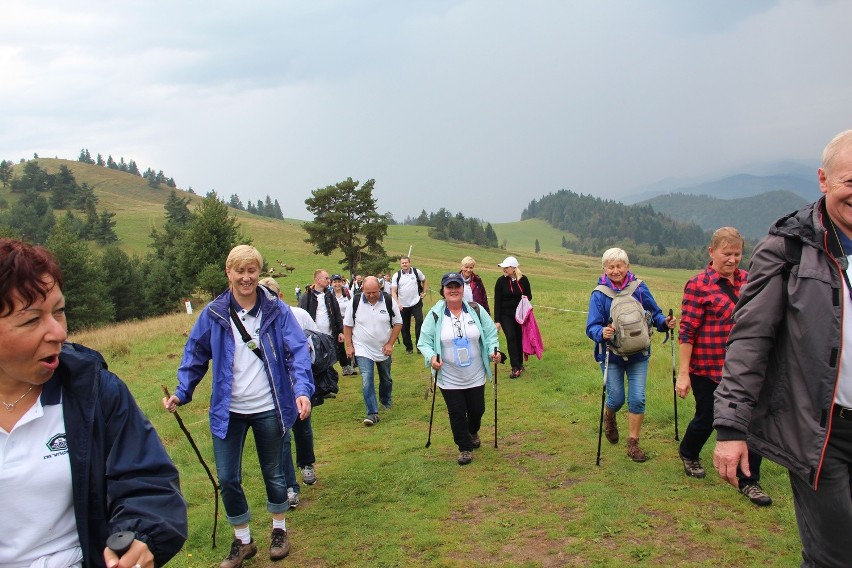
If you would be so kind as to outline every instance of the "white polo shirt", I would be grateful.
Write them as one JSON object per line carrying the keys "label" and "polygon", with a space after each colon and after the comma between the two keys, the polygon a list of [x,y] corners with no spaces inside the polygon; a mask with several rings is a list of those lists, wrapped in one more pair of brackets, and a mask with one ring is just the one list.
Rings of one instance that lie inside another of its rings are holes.
{"label": "white polo shirt", "polygon": [[40,559],[51,558],[61,566],[81,566],[82,556],[74,512],[71,471],[62,404],[42,406],[40,398],[8,433],[0,427],[0,486],[3,490],[4,500],[0,517],[0,566],[13,568],[29,566]]}
{"label": "white polo shirt", "polygon": [[[241,334],[233,320],[229,320],[235,343],[230,411],[240,414],[252,414],[274,409],[275,407],[269,382],[264,364],[243,340]],[[259,345],[259,333],[262,316],[259,299],[251,310],[245,310],[232,298],[231,304],[252,341]]]}
{"label": "white polo shirt", "polygon": [[[348,304],[344,320],[344,326],[352,327],[352,339],[355,355],[365,357],[375,361],[384,361],[389,357],[382,352],[382,347],[387,343],[391,335],[391,322],[384,297],[381,293],[378,301],[373,305],[362,295],[358,305],[357,315],[353,317],[353,303]],[[398,305],[392,301],[394,326],[403,324]]]}
{"label": "white polo shirt", "polygon": [[414,306],[421,300],[418,290],[418,279],[421,283],[426,280],[425,275],[418,269],[410,267],[407,273],[398,271],[392,276],[392,288],[397,288],[397,297],[402,308]]}

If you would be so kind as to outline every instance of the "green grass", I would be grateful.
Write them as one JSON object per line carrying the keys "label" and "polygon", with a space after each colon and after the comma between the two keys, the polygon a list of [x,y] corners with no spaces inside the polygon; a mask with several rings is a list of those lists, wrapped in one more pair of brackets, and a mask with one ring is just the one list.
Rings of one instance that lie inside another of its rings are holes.
{"label": "green grass", "polygon": [[[302,487],[302,505],[286,517],[292,545],[291,557],[280,565],[313,566],[698,566],[798,566],[799,544],[786,471],[764,461],[762,484],[775,501],[770,508],[757,508],[715,476],[711,467],[713,438],[701,455],[709,471],[705,480],[685,478],[674,441],[670,348],[655,334],[647,388],[647,413],[641,442],[650,459],[642,465],[628,460],[624,443],[613,446],[604,441],[600,467],[595,465],[602,376],[584,332],[588,297],[600,272],[600,259],[567,254],[561,247],[562,233],[537,220],[496,225],[498,237],[507,241],[507,251],[428,239],[426,227],[391,226],[384,245],[391,255],[405,254],[412,245],[412,263],[427,274],[432,291],[426,298],[427,307],[438,301],[436,286],[442,273],[458,268],[460,259],[470,253],[489,289],[501,271],[496,265],[509,253],[517,256],[533,287],[535,311],[546,349],[543,359],[530,361],[524,378],[509,381],[506,367],[498,369],[499,447],[493,448],[493,392],[488,384],[481,447],[470,466],[459,467],[444,404],[437,396],[430,449],[425,449],[431,398],[424,397],[430,378],[421,358],[397,351],[394,357],[394,408],[374,428],[364,428],[360,376],[340,377],[341,393],[313,411],[318,483]],[[112,370],[127,382],[144,412],[150,417],[180,471],[182,488],[189,503],[190,539],[171,565],[181,567],[217,567],[233,536],[220,510],[216,550],[210,550],[214,498],[208,478],[172,417],[161,408],[162,383],[174,390],[176,370],[194,315],[181,314],[84,333],[72,338],[103,352]],[[68,161],[79,181],[94,184],[102,206],[117,212],[117,231],[127,252],[145,254],[151,225],[162,223],[166,190],[152,190],[131,175]],[[237,213],[244,229],[271,264],[278,259],[297,269],[279,282],[291,303],[293,286],[309,282],[316,267],[338,272],[337,257],[315,256],[298,221],[283,222]],[[244,478],[254,515],[253,530],[262,552],[244,566],[266,567],[270,520],[251,440],[244,459]],[[635,268],[665,311],[679,306],[683,284],[693,271]],[[210,376],[200,383],[193,402],[179,410],[211,467],[213,463],[207,414]],[[695,406],[691,399],[679,402],[680,432],[684,432]],[[543,252],[534,254],[534,239],[538,238]],[[627,424],[622,411],[618,420],[623,433]]]}
{"label": "green grass", "polygon": [[[533,287],[535,310],[546,348],[543,360],[528,362],[529,371],[519,380],[509,380],[506,368],[498,369],[498,449],[493,448],[493,392],[488,385],[482,444],[471,465],[459,468],[443,401],[437,397],[430,449],[425,448],[431,399],[424,396],[430,379],[421,358],[396,351],[394,362],[394,407],[375,428],[364,428],[359,376],[341,377],[341,394],[316,409],[313,416],[319,482],[302,488],[302,504],[286,518],[293,548],[288,562],[301,566],[624,566],[629,565],[736,566],[797,565],[799,546],[786,472],[764,461],[763,485],[775,501],[770,508],[758,509],[714,475],[711,465],[712,438],[701,456],[710,471],[707,480],[685,478],[674,441],[670,350],[656,334],[648,381],[647,412],[641,443],[651,459],[642,465],[628,460],[624,443],[613,446],[604,441],[600,468],[595,465],[601,390],[600,368],[592,361],[592,343],[583,335],[588,296],[599,273],[599,259],[562,255],[520,255]],[[126,380],[161,434],[182,475],[182,485],[190,505],[190,539],[172,566],[215,566],[226,553],[232,534],[220,512],[217,551],[210,548],[213,508],[210,483],[171,416],[161,410],[161,382],[172,390],[185,336],[196,316],[177,315],[82,336],[84,342],[104,351],[112,369]],[[495,265],[507,251],[472,250],[470,246],[427,240],[424,228],[392,226],[386,244],[390,253],[406,252],[412,244],[414,263],[428,274],[433,290],[441,272],[455,268],[460,258],[471,251],[489,288],[500,271]],[[296,230],[276,228],[252,235],[262,249],[297,265],[301,282],[317,266],[332,268],[333,260],[312,256]],[[254,516],[254,533],[261,547],[268,546],[269,519],[253,450],[248,449],[243,472]],[[633,268],[649,285],[663,309],[678,306],[683,283],[692,272]],[[179,410],[212,466],[207,414],[209,376],[201,384],[192,403]],[[694,409],[692,400],[679,401],[680,430],[682,434]],[[266,566],[264,552],[245,566]],[[625,417],[619,413],[620,428],[626,429]]]}

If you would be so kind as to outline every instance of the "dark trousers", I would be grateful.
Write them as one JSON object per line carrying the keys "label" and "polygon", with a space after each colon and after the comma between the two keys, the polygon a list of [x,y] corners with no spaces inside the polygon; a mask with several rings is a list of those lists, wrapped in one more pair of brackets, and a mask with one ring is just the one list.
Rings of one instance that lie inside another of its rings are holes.
{"label": "dark trousers", "polygon": [[519,369],[523,366],[522,329],[515,319],[514,311],[508,314],[502,312],[499,323],[501,324],[502,331],[505,335],[507,344],[507,349],[512,369]]}
{"label": "dark trousers", "polygon": [[[413,351],[414,346],[419,340],[423,319],[423,312],[422,310],[423,304],[421,299],[416,305],[409,307],[401,308],[402,326],[402,340],[407,352]],[[415,340],[412,344],[410,329],[410,324],[413,315],[415,322]]]}
{"label": "dark trousers", "polygon": [[844,567],[850,565],[849,537],[852,533],[852,422],[836,416],[832,420],[830,435],[818,481],[818,489],[814,490],[808,482],[790,472],[790,477],[797,523],[803,548],[801,567]]}
{"label": "dark trousers", "polygon": [[464,389],[440,389],[447,408],[454,440],[460,451],[473,451],[473,446],[471,436],[478,433],[485,410],[485,401],[484,397],[485,385]]}
{"label": "dark trousers", "polygon": [[[692,392],[695,399],[695,416],[689,424],[683,436],[680,446],[680,453],[685,457],[697,460],[703,447],[713,432],[713,416],[714,394],[718,384],[707,377],[698,375],[690,374]],[[746,477],[738,469],[738,476],[741,486],[745,483],[755,483],[759,481],[760,475],[761,456],[749,450],[748,458],[751,477]]]}
{"label": "dark trousers", "polygon": [[296,463],[299,468],[309,465],[313,465],[315,461],[314,446],[314,437],[312,428],[311,417],[309,416],[304,419],[297,419],[291,430],[295,444],[296,450]]}
{"label": "dark trousers", "polygon": [[338,343],[337,348],[337,356],[338,362],[342,368],[343,368],[353,363],[347,356],[345,349],[345,345],[342,343]]}

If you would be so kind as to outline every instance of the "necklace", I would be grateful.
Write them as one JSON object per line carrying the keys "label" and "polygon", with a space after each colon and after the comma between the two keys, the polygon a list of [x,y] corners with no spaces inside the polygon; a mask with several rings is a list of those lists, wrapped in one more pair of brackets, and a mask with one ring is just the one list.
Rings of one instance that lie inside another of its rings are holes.
{"label": "necklace", "polygon": [[837,259],[840,265],[842,270],[845,271],[848,269],[848,258],[845,252],[842,241],[837,232],[834,222],[829,219],[829,222],[836,240],[840,248],[842,256],[840,259]]}
{"label": "necklace", "polygon": [[8,403],[4,401],[0,400],[0,401],[5,407],[7,411],[11,412],[19,402],[20,403],[33,389],[35,385],[33,385],[22,395],[13,403]]}

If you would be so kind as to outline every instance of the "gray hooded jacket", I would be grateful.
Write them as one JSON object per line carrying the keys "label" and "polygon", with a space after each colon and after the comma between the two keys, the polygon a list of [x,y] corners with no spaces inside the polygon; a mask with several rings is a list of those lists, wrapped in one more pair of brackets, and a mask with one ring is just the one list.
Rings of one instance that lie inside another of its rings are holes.
{"label": "gray hooded jacket", "polygon": [[843,257],[836,238],[827,229],[828,219],[823,198],[777,221],[755,249],[749,269],[748,283],[743,288],[734,316],[735,323],[729,337],[722,381],[715,393],[714,424],[720,440],[748,439],[749,447],[804,479],[816,489],[832,419],[832,411],[842,349],[843,285],[839,258]]}

